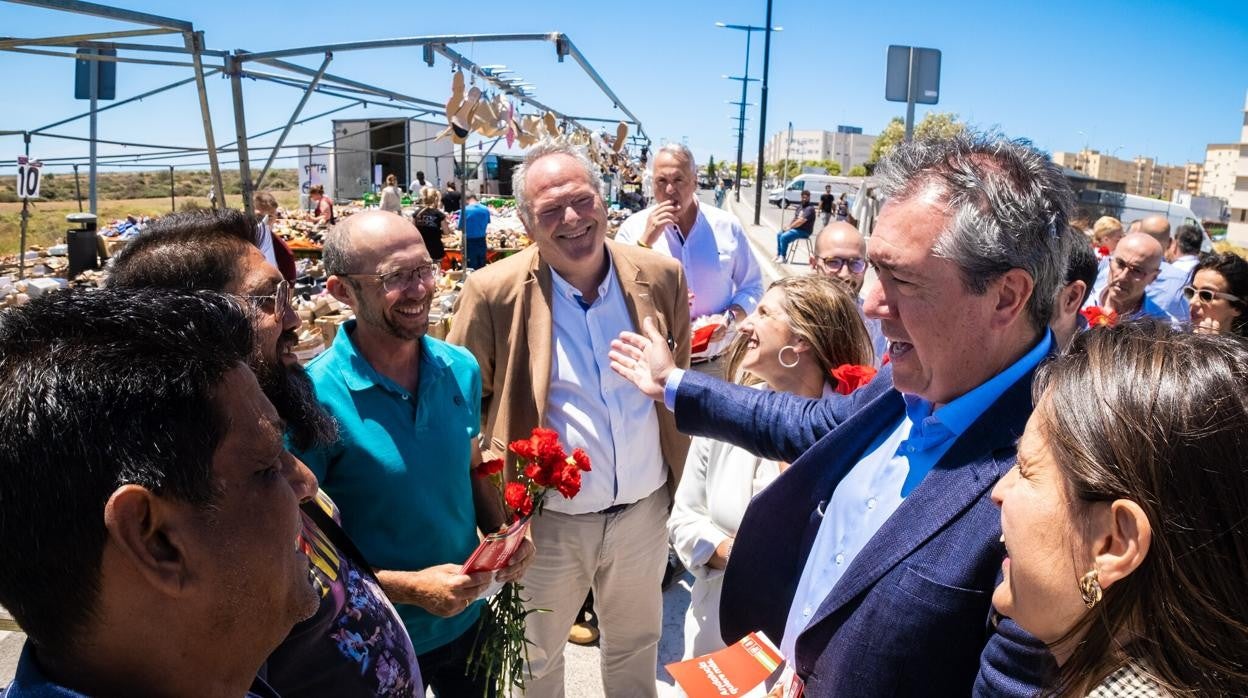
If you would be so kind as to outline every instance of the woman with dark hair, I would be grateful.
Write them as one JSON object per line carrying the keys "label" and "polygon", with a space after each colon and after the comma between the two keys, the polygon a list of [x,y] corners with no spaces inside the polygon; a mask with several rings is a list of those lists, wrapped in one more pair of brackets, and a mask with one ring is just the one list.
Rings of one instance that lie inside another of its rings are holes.
{"label": "woman with dark hair", "polygon": [[1229,333],[1243,337],[1248,335],[1248,262],[1237,255],[1213,253],[1202,256],[1194,269],[1188,285],[1184,287],[1183,292],[1188,301],[1192,330],[1199,333]]}
{"label": "woman with dark hair", "polygon": [[997,484],[992,496],[1001,509],[1004,547],[1003,580],[992,597],[997,610],[1049,645],[1060,668],[1050,693],[1063,696],[1248,696],[1248,390],[1248,344],[1234,337],[1178,332],[1160,324],[1130,324],[1080,333],[1070,352],[1039,368],[1033,390],[1036,406],[1019,443],[1016,466]]}
{"label": "woman with dark hair", "polygon": [[[739,324],[739,333],[727,352],[726,375],[741,383],[815,398],[837,392],[848,393],[874,375],[872,346],[854,299],[828,276],[784,277],[769,287],[754,312]],[[667,530],[675,552],[695,578],[685,625],[685,656],[697,656],[723,647],[718,620],[722,578],[742,516],[752,497],[779,475],[785,465],[756,456],[729,444],[707,438],[694,438],[675,499]]]}

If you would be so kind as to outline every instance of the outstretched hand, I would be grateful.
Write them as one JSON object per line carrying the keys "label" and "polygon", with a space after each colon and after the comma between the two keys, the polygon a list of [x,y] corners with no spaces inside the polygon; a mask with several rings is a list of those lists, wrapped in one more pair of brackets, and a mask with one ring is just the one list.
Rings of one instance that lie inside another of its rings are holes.
{"label": "outstretched hand", "polygon": [[653,319],[648,317],[643,319],[642,328],[644,335],[626,331],[621,333],[611,344],[609,355],[611,368],[619,375],[632,383],[648,397],[657,402],[662,402],[664,389],[668,375],[676,366],[672,353],[666,339],[658,330]]}

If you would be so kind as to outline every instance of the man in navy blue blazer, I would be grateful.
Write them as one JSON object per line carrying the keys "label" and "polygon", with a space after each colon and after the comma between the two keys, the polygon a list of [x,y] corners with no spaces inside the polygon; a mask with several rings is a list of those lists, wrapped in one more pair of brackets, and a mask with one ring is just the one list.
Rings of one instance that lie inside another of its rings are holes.
{"label": "man in navy blue blazer", "polygon": [[991,600],[1003,557],[999,511],[988,497],[992,486],[1015,462],[1015,444],[1030,413],[1033,370],[1055,349],[1047,327],[1066,271],[1060,239],[1066,229],[1074,197],[1057,167],[1026,143],[973,133],[946,140],[903,144],[882,162],[876,173],[888,197],[867,248],[877,277],[866,290],[865,315],[879,320],[889,343],[889,362],[873,382],[849,396],[815,400],[734,387],[704,376],[673,370],[659,334],[623,335],[613,345],[613,368],[674,411],[681,431],[718,438],[792,465],[750,504],[731,549],[720,606],[722,635],[727,643],[760,628],[779,642],[809,696],[896,696],[1035,695],[1055,665],[1046,648],[1007,620],[991,622]]}

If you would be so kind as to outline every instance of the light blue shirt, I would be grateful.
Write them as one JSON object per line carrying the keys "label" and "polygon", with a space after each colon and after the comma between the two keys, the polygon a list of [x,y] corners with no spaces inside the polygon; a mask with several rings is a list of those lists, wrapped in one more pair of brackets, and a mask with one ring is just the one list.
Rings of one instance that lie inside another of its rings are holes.
{"label": "light blue shirt", "polygon": [[[732,305],[738,305],[747,314],[753,312],[764,292],[760,269],[740,223],[731,213],[699,202],[697,217],[687,237],[682,235],[676,226],[668,226],[661,237],[654,242],[653,249],[680,261],[685,272],[689,290],[695,295],[690,310],[691,319],[724,312]],[[653,206],[631,215],[620,227],[615,240],[628,244],[637,244]]]}
{"label": "light blue shirt", "polygon": [[1199,257],[1196,255],[1184,255],[1174,260],[1170,265],[1183,276],[1185,286],[1192,273],[1192,272],[1199,262]]}
{"label": "light blue shirt", "polygon": [[784,656],[793,657],[796,640],[852,562],[886,521],[956,441],[1006,390],[1039,364],[1051,351],[1053,344],[1052,334],[1047,331],[1036,346],[1004,371],[947,404],[935,409],[931,403],[914,395],[903,394],[905,414],[897,425],[881,433],[836,487],[830,501],[821,504],[823,517],[793,598],[780,648]]}
{"label": "light blue shirt", "polygon": [[[1190,321],[1189,305],[1182,294],[1182,289],[1187,283],[1188,274],[1168,262],[1162,261],[1157,278],[1145,290],[1146,298],[1151,304],[1146,303],[1147,309],[1143,310],[1144,314],[1170,321],[1172,325],[1180,325]],[[1112,257],[1101,261],[1096,282],[1088,300],[1099,299],[1101,291],[1108,285],[1109,267]]]}
{"label": "light blue shirt", "polygon": [[582,447],[590,458],[592,470],[582,473],[581,491],[572,500],[551,494],[545,507],[567,514],[580,514],[600,511],[614,505],[637,502],[667,483],[667,470],[661,452],[659,426],[654,403],[627,381],[611,370],[608,356],[611,341],[623,330],[636,331],[612,264],[597,290],[597,297],[587,308],[579,291],[552,269],[552,357],[550,383],[546,407],[546,425],[558,433],[569,452]]}

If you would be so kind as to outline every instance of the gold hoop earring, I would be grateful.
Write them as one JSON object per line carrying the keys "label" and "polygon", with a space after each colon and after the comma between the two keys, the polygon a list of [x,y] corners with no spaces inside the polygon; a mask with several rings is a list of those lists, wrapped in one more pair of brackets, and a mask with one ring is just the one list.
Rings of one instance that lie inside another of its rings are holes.
{"label": "gold hoop earring", "polygon": [[1099,574],[1097,570],[1093,569],[1084,575],[1079,582],[1079,586],[1082,599],[1088,609],[1092,609],[1102,599],[1103,591],[1099,583]]}
{"label": "gold hoop earring", "polygon": [[[778,352],[777,360],[783,368],[790,369],[796,367],[800,361],[800,354],[793,345],[784,345]],[[794,351],[795,358],[792,363],[787,363],[783,361],[783,351],[787,349]]]}

